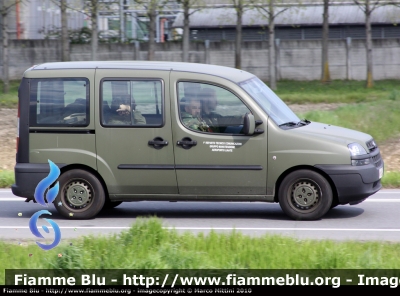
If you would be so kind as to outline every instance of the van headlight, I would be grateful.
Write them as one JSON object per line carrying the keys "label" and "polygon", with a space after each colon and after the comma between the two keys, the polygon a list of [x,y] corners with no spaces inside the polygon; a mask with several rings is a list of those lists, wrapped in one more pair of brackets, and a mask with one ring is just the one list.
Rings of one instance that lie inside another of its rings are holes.
{"label": "van headlight", "polygon": [[363,146],[357,143],[352,143],[348,145],[348,148],[350,152],[351,158],[351,164],[354,166],[359,166],[366,165],[370,163],[370,159],[369,157],[367,158],[362,157],[363,155],[367,155],[367,153]]}
{"label": "van headlight", "polygon": [[351,156],[356,156],[363,155],[367,154],[366,150],[360,144],[356,143],[352,143],[348,145],[348,148],[350,152]]}

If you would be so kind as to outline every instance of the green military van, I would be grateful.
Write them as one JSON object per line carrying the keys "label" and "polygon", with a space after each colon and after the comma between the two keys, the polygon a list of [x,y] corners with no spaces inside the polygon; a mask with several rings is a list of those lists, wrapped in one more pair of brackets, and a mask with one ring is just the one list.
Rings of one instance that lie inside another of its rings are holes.
{"label": "green military van", "polygon": [[11,189],[15,195],[35,201],[35,189],[40,181],[50,174],[49,160],[57,165],[60,170],[58,181],[58,193],[53,203],[60,214],[71,219],[87,219],[95,217],[101,210],[118,206],[121,202],[140,201],[248,201],[278,202],[285,213],[294,220],[318,220],[332,208],[340,204],[356,204],[380,190],[384,164],[378,146],[370,135],[345,128],[299,119],[283,101],[259,79],[250,73],[232,68],[205,64],[137,61],[101,62],[85,62],[47,63],[31,67],[24,73],[19,90],[19,125],[14,184]]}

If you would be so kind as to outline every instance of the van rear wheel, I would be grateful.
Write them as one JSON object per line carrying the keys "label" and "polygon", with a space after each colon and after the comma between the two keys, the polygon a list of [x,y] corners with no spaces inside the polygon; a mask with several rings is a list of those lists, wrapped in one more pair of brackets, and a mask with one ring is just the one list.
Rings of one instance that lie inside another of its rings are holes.
{"label": "van rear wheel", "polygon": [[92,174],[84,170],[78,169],[73,169],[62,174],[59,179],[60,187],[57,197],[54,202],[54,205],[59,213],[63,216],[72,219],[89,219],[95,217],[100,211],[102,209],[105,202],[105,193],[101,182]]}
{"label": "van rear wheel", "polygon": [[289,174],[289,175],[284,178],[279,189],[278,197],[281,208],[290,218],[297,220],[315,220],[319,219],[329,211],[333,200],[333,196],[331,187],[328,181],[318,173],[310,170],[299,170]]}

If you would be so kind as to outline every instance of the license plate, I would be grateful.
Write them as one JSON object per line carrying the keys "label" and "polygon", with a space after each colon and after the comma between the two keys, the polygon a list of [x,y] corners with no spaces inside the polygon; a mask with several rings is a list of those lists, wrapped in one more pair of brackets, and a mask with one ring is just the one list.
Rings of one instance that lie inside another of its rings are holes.
{"label": "license plate", "polygon": [[379,178],[380,180],[383,176],[383,170],[384,172],[383,167],[379,169]]}

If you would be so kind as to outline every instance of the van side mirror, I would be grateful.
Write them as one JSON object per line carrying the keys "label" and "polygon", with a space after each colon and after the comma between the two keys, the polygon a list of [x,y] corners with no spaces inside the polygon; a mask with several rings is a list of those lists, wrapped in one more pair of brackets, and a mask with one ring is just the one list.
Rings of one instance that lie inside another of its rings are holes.
{"label": "van side mirror", "polygon": [[250,113],[246,113],[244,117],[243,128],[243,133],[246,135],[253,135],[255,130],[255,122],[254,115]]}

